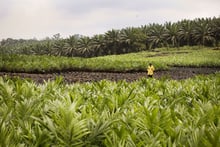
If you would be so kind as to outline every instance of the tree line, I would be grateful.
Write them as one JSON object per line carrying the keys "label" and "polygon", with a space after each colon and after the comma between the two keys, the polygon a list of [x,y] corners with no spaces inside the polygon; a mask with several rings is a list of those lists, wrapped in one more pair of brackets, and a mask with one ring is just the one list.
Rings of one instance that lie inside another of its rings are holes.
{"label": "tree line", "polygon": [[108,31],[103,34],[98,34],[91,37],[79,35],[72,35],[64,39],[60,37],[60,34],[56,34],[51,38],[47,38],[42,40],[32,39],[27,40],[21,39],[14,39],[10,38],[4,39],[0,42],[0,53],[5,54],[19,54],[52,55],[58,56],[79,57],[91,57],[107,55],[128,53],[154,49],[160,47],[175,47],[177,48],[185,45],[190,46],[196,45],[218,47],[220,39],[220,17],[215,17],[211,18],[199,18],[192,20],[187,20],[187,19],[172,23],[173,22],[167,22],[163,24],[154,23],[137,27],[130,27],[124,28],[120,30],[113,29]]}

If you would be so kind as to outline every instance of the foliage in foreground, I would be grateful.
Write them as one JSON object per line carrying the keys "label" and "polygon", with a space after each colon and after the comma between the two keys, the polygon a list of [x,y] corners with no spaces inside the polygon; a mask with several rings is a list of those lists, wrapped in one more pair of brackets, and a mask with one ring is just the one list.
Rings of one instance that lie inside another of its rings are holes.
{"label": "foliage in foreground", "polygon": [[0,78],[0,146],[8,147],[19,146],[79,146],[116,147],[135,146],[139,147],[146,146],[184,146],[201,147],[216,146],[220,145],[220,74],[204,77],[200,76],[195,78],[179,81],[164,79],[160,80],[144,78],[132,83],[124,81],[114,82],[104,80],[99,82],[68,85],[62,82],[62,78],[58,78],[54,81],[49,81],[42,84],[37,84],[31,81],[18,79]]}
{"label": "foliage in foreground", "polygon": [[220,50],[214,50],[211,48],[205,48],[201,49],[198,47],[183,47],[178,50],[173,48],[168,49],[161,48],[151,52],[145,52],[133,53],[121,55],[115,55],[99,57],[89,58],[80,58],[76,57],[70,58],[64,57],[46,56],[18,55],[0,55],[0,71],[17,72],[49,72],[81,70],[92,71],[124,71],[122,72],[131,71],[145,71],[150,61],[156,68],[156,70],[166,69],[170,66],[194,66],[198,67],[203,66],[220,66]]}

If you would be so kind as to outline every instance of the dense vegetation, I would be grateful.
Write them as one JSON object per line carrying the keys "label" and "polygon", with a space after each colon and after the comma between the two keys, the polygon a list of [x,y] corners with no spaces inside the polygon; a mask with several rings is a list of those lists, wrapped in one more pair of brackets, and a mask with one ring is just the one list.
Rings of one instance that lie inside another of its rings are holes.
{"label": "dense vegetation", "polygon": [[44,56],[32,55],[7,55],[9,54],[0,55],[0,71],[23,72],[42,72],[40,73],[49,72],[72,71],[74,70],[91,71],[118,71],[122,72],[131,71],[145,71],[150,61],[156,68],[156,70],[160,70],[169,68],[169,66],[193,66],[197,67],[206,66],[220,66],[220,50],[215,50],[212,48],[205,48],[201,49],[197,46],[198,47],[190,47],[186,46],[178,49],[172,48],[168,50],[165,48],[156,49],[153,51],[146,51],[135,53],[126,54],[120,55],[113,55],[98,57],[91,58],[87,58],[71,57],[72,58],[64,57],[49,56],[43,55]]}
{"label": "dense vegetation", "polygon": [[191,20],[183,20],[174,23],[168,22],[164,24],[155,24],[155,23],[135,28],[136,27],[130,27],[119,30],[112,29],[108,31],[104,34],[95,35],[91,37],[84,36],[78,35],[72,35],[65,39],[61,38],[59,34],[54,35],[53,38],[48,38],[43,40],[29,39],[31,40],[18,39],[18,40],[10,38],[4,39],[0,42],[0,53],[3,54],[7,53],[12,54],[22,54],[49,55],[57,55],[66,56],[73,57],[71,56],[88,57],[101,56],[106,55],[127,53],[148,50],[155,48],[162,47],[174,47],[198,45],[205,46],[210,46],[214,47],[219,46],[220,36],[220,17],[215,17],[211,18],[202,18]]}
{"label": "dense vegetation", "polygon": [[[164,77],[159,80],[143,78],[129,83],[124,80],[116,82],[105,80],[97,82],[66,84],[60,76],[55,80],[42,83],[36,83],[29,79],[14,78],[5,76],[0,78],[0,146],[6,147],[53,146],[77,146],[110,147],[175,146],[208,147],[220,145],[220,73],[206,76],[199,76],[189,79],[176,81]],[[145,71],[150,61],[158,71],[173,66],[194,66],[198,67],[207,66],[220,66],[220,51],[218,47],[220,38],[220,18],[205,18],[207,19],[184,20],[174,23],[152,24],[136,28],[128,28],[120,30],[111,30],[102,35],[97,35],[90,37],[73,35],[66,39],[61,38],[57,33],[54,37],[41,40],[5,39],[0,42],[0,71],[19,72],[48,72],[74,70],[105,71]]]}
{"label": "dense vegetation", "polygon": [[99,82],[67,85],[62,82],[62,78],[58,78],[54,81],[50,81],[37,85],[31,81],[16,79],[0,78],[0,145],[5,147],[22,146],[69,146],[120,147],[165,146],[182,146],[201,147],[218,146],[220,142],[220,74],[203,77],[201,76],[181,81],[148,79],[144,78],[132,83],[128,83],[124,81],[116,82],[112,82],[104,80]]}

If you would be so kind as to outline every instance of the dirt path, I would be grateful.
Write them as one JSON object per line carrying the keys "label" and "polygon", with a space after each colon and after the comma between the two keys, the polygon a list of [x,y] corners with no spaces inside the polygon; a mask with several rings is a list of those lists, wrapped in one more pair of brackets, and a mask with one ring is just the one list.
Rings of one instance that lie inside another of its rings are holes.
{"label": "dirt path", "polygon": [[[63,76],[65,80],[67,83],[80,82],[101,81],[99,80],[105,79],[115,81],[121,80],[132,81],[137,80],[144,77],[148,77],[146,72],[139,72],[121,73],[101,72],[90,72],[74,71],[72,72],[55,73],[51,74],[40,74],[20,73],[12,73],[0,72],[0,76],[4,76],[6,75],[11,77],[15,77],[18,76],[22,78],[30,78],[37,82],[41,83],[45,80],[51,79],[52,80],[56,78],[56,76]],[[199,74],[212,74],[218,72],[220,72],[220,67],[216,67],[212,68],[206,67],[197,68],[193,67],[173,67],[169,70],[163,71],[156,71],[154,76],[155,78],[168,77],[176,80],[189,78]]]}

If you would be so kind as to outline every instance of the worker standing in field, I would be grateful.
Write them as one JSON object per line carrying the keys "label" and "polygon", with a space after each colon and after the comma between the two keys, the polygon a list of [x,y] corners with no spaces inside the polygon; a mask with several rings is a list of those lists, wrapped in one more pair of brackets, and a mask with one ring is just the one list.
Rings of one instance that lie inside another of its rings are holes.
{"label": "worker standing in field", "polygon": [[150,63],[147,69],[147,73],[148,77],[151,77],[152,79],[154,72],[155,69],[154,66]]}

